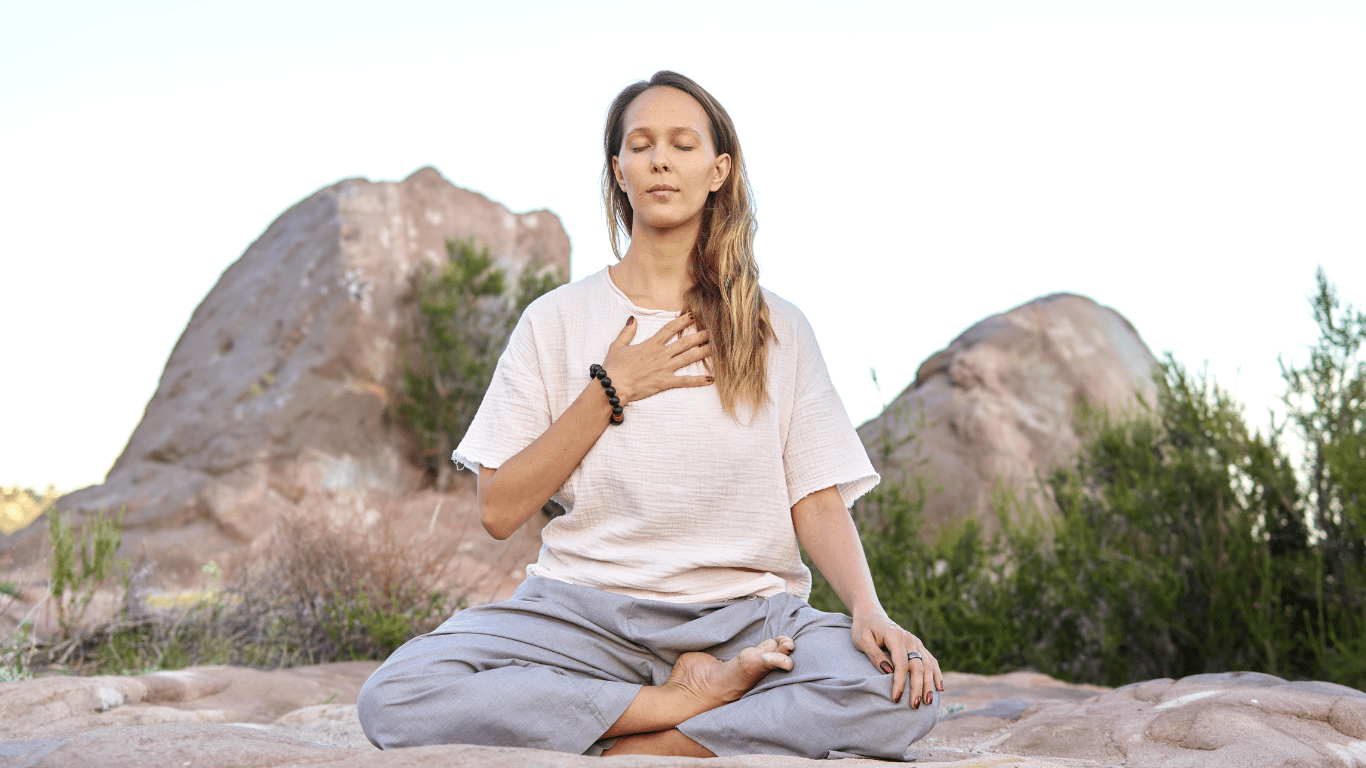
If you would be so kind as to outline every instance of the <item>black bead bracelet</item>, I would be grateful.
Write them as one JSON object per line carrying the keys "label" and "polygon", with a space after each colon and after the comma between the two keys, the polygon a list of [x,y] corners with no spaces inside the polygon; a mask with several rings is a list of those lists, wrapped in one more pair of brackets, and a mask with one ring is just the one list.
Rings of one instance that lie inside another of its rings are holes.
{"label": "black bead bracelet", "polygon": [[590,366],[590,377],[599,379],[607,394],[609,403],[612,407],[612,417],[608,422],[613,425],[617,425],[624,421],[624,410],[616,393],[616,389],[612,385],[611,379],[607,375],[607,371],[600,365],[595,363]]}

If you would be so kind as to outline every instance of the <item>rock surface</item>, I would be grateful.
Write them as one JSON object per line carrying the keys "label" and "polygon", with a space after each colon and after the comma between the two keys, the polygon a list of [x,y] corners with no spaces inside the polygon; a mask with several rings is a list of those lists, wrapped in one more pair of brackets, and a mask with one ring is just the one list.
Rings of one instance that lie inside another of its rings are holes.
{"label": "rock surface", "polygon": [[[570,242],[557,217],[548,211],[515,214],[476,193],[458,188],[427,167],[400,182],[343,181],[321,190],[287,210],[226,271],[196,310],[172,353],[143,418],[103,484],[68,494],[55,507],[81,515],[125,507],[123,553],[138,561],[156,562],[157,574],[173,584],[194,583],[207,560],[223,561],[266,532],[278,515],[309,504],[366,525],[423,486],[425,468],[411,437],[390,415],[402,368],[401,340],[411,331],[413,283],[426,267],[445,260],[445,238],[474,238],[513,278],[527,268],[557,269],[568,279]],[[0,540],[0,569],[13,569],[41,557],[46,527],[38,524]]]}
{"label": "rock surface", "polygon": [[[204,667],[132,677],[44,678],[0,685],[0,766],[133,766],[186,765],[228,768],[320,765],[362,768],[448,766],[582,768],[608,761],[619,768],[741,768],[814,768],[821,764],[800,758],[752,756],[707,760],[635,757],[589,758],[537,750],[451,745],[379,752],[366,741],[356,718],[356,693],[377,663],[355,662],[266,672],[230,667]],[[1114,690],[1066,684],[1035,672],[992,676],[947,673],[940,724],[913,749],[921,766],[1015,766],[1019,768],[1205,766],[1212,768],[1264,766],[1366,766],[1366,693],[1323,682],[1291,682],[1257,673],[1225,673],[1145,682]]]}
{"label": "rock surface", "polygon": [[919,471],[941,490],[928,496],[925,507],[926,536],[973,513],[991,530],[997,525],[990,505],[999,481],[1027,496],[1038,492],[1036,477],[1070,461],[1081,444],[1074,426],[1075,411],[1082,402],[1116,411],[1133,408],[1136,392],[1153,404],[1155,359],[1132,325],[1117,312],[1081,296],[1054,293],[975,324],[919,366],[915,381],[878,416],[857,430],[873,461],[886,480],[908,479]]}

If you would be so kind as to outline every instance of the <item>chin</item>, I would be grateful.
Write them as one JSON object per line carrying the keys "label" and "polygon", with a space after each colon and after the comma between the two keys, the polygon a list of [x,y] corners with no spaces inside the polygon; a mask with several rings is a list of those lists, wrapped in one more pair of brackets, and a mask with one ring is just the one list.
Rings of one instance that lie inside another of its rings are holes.
{"label": "chin", "polygon": [[654,211],[652,215],[642,215],[638,210],[635,215],[646,224],[652,228],[659,230],[668,230],[689,223],[701,215],[701,209],[688,215],[669,215],[662,211]]}

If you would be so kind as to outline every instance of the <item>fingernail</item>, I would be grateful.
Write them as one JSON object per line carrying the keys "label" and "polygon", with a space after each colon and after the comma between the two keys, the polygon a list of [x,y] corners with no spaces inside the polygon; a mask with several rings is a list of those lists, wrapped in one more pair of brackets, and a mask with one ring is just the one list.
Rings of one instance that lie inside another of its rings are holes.
{"label": "fingernail", "polygon": [[886,674],[892,674],[893,670],[892,666],[887,662],[885,661],[880,664],[880,669]]}
{"label": "fingernail", "polygon": [[710,376],[706,376],[706,380],[708,383],[712,383],[715,381],[714,377]]}
{"label": "fingernail", "polygon": [[919,709],[920,702],[918,698],[914,698],[911,702],[911,707],[915,709]]}
{"label": "fingernail", "polygon": [[923,698],[923,702],[927,705],[931,704],[933,698],[932,694],[926,694]]}
{"label": "fingernail", "polygon": [[897,695],[893,697],[893,702],[895,703],[899,703],[901,697],[900,694]]}
{"label": "fingernail", "polygon": [[627,318],[629,319],[628,320],[626,324],[628,326],[632,325],[634,322],[634,317],[632,316]]}

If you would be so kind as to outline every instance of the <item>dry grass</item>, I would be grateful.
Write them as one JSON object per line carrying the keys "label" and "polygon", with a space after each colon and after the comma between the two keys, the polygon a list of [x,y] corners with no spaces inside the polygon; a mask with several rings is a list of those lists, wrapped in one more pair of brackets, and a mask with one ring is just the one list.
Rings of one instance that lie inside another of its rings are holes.
{"label": "dry grass", "polygon": [[465,603],[460,589],[446,583],[455,543],[441,546],[415,532],[404,532],[385,515],[367,527],[317,508],[302,508],[276,521],[269,545],[225,584],[213,564],[207,569],[209,588],[196,599],[158,607],[140,588],[137,574],[128,581],[121,616],[62,642],[56,638],[30,639],[20,658],[15,649],[5,649],[7,666],[38,671],[55,668],[78,673],[135,673],[200,664],[226,663],[271,668],[354,659],[382,659],[409,638],[432,629]]}
{"label": "dry grass", "polygon": [[[435,546],[431,540],[415,541],[416,536],[402,536],[386,514],[368,528],[341,520],[321,510],[302,511],[277,519],[264,566],[264,581],[293,598],[328,602],[355,600],[364,594],[407,605],[413,597],[440,591],[454,555],[450,548]],[[267,583],[253,585],[256,592],[267,591]],[[252,582],[250,572],[244,580]]]}

